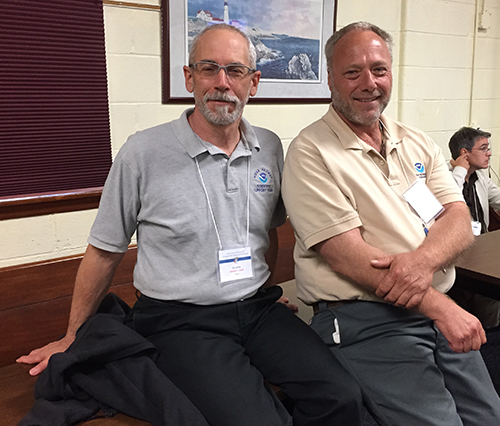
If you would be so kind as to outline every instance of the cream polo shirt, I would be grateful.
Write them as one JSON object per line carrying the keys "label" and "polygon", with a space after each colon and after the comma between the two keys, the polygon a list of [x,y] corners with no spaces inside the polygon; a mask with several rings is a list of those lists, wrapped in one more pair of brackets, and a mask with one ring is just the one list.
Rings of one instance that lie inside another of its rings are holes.
{"label": "cream polo shirt", "polygon": [[[284,168],[282,193],[297,239],[294,253],[298,298],[310,304],[320,300],[332,301],[353,299],[383,301],[372,293],[363,289],[344,275],[333,272],[329,266],[312,248],[316,244],[352,229],[359,227],[363,239],[369,244],[389,254],[414,251],[426,237],[421,220],[402,197],[405,190],[417,179],[423,179],[441,204],[464,200],[452,178],[439,147],[423,133],[382,116],[381,120],[385,128],[387,161],[375,150],[356,136],[330,105],[329,111],[320,119],[303,130],[294,140],[288,150]],[[435,273],[433,285],[439,291],[446,292],[454,282],[454,268]]]}

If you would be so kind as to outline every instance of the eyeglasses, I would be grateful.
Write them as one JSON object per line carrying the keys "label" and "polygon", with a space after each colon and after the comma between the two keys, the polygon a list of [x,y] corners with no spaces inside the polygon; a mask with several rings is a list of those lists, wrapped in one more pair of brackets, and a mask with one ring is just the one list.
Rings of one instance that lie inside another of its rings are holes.
{"label": "eyeglasses", "polygon": [[204,77],[209,78],[213,78],[218,75],[218,74],[222,68],[226,72],[227,77],[233,80],[240,80],[253,73],[257,71],[243,64],[231,64],[224,66],[222,66],[214,62],[206,61],[200,61],[189,65],[189,67],[195,70]]}
{"label": "eyeglasses", "polygon": [[491,151],[491,147],[489,146],[482,146],[479,148],[477,148],[477,150],[482,152],[485,153],[489,151]]}

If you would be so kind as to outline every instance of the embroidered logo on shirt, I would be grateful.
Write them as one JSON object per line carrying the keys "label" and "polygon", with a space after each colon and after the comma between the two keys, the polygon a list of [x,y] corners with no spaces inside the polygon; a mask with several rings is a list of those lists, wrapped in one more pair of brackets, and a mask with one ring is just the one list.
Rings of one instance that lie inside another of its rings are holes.
{"label": "embroidered logo on shirt", "polygon": [[261,172],[258,176],[258,177],[260,181],[260,182],[264,184],[268,182],[268,177],[266,173],[265,172]]}
{"label": "embroidered logo on shirt", "polygon": [[266,168],[260,168],[256,169],[253,175],[254,183],[254,192],[260,192],[264,193],[267,192],[271,193],[274,192],[274,188],[273,177],[272,173]]}
{"label": "embroidered logo on shirt", "polygon": [[416,171],[419,173],[423,173],[425,170],[424,165],[422,163],[416,162],[414,166]]}
{"label": "embroidered logo on shirt", "polygon": [[420,178],[426,178],[426,174],[424,165],[422,163],[418,162],[417,161],[414,165],[415,170],[417,171],[416,176]]}

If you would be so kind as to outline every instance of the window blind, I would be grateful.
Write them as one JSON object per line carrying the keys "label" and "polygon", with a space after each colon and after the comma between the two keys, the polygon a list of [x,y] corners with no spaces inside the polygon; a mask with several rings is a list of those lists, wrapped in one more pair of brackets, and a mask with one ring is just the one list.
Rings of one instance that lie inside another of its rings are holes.
{"label": "window blind", "polygon": [[1,0],[0,5],[0,197],[7,197],[101,187],[104,183],[111,164],[111,151],[102,0]]}

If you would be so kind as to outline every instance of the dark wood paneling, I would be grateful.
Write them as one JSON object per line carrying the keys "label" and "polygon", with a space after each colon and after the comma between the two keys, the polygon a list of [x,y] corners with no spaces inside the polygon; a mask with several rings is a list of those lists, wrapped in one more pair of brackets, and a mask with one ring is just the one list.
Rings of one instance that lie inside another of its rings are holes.
{"label": "dark wood paneling", "polygon": [[[4,268],[0,269],[0,312],[9,309],[23,305],[28,305],[71,295],[76,274],[83,255],[63,258]],[[116,285],[133,282],[132,276],[136,258],[137,247],[131,247],[125,255],[116,272],[112,285]]]}
{"label": "dark wood paneling", "polygon": [[278,234],[279,248],[276,269],[274,275],[274,282],[277,283],[288,281],[294,278],[294,269],[293,252],[295,240],[293,229],[288,219],[286,223],[277,229]]}
{"label": "dark wood paneling", "polygon": [[[0,344],[0,367],[13,363],[19,356],[27,354],[33,349],[40,347],[63,336],[66,330],[71,302],[71,294],[50,300],[0,311],[0,322],[2,326],[0,330],[0,341],[4,343]],[[136,301],[135,290],[131,283],[112,286],[110,290],[115,293],[131,306]]]}
{"label": "dark wood paneling", "polygon": [[94,209],[98,207],[102,191],[102,188],[92,188],[52,194],[37,194],[32,196],[14,197],[0,197],[0,220],[38,216],[59,213],[85,210]]}
{"label": "dark wood paneling", "polygon": [[[0,331],[0,367],[13,363],[20,356],[28,353],[33,349],[59,338],[64,334],[67,324],[75,276],[82,257],[82,255],[0,269]],[[133,270],[136,259],[136,247],[132,247],[125,255],[115,274],[110,290],[118,295],[131,306],[136,299],[133,283]]]}

